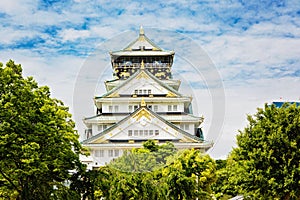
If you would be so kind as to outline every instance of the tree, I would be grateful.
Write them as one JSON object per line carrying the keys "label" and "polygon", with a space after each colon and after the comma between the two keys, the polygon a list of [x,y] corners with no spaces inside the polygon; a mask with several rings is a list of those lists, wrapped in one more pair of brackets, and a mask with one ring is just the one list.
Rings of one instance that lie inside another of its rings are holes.
{"label": "tree", "polygon": [[282,107],[278,108],[273,105],[265,105],[264,109],[258,109],[257,113],[253,116],[248,116],[249,125],[237,136],[237,141],[238,147],[233,150],[228,160],[229,166],[234,173],[229,177],[229,182],[236,190],[247,198],[258,199],[283,199],[285,200],[300,199],[300,188],[299,190],[300,181],[300,107],[286,103]]}
{"label": "tree", "polygon": [[97,170],[90,170],[86,171],[86,170],[79,171],[76,173],[74,173],[70,179],[71,183],[70,184],[70,190],[75,192],[78,199],[86,200],[84,199],[94,200],[104,196],[108,197],[108,192],[111,186],[111,181],[112,179],[115,175],[112,170],[105,166],[104,166]]}
{"label": "tree", "polygon": [[211,188],[212,184],[216,181],[216,164],[214,160],[208,155],[203,154],[198,150],[192,149],[190,150],[179,151],[175,156],[169,158],[167,163],[167,167],[163,169],[162,173],[168,187],[168,199],[206,199],[212,199],[212,192]]}
{"label": "tree", "polygon": [[149,140],[143,143],[143,148],[139,148],[124,152],[124,153],[121,157],[117,158],[110,163],[109,166],[123,172],[149,172],[163,167],[166,163],[166,158],[171,155],[174,155],[177,151],[173,144],[169,142],[161,145],[157,145],[154,140]]}
{"label": "tree", "polygon": [[111,175],[101,180],[104,182],[109,183],[109,185],[98,182],[98,190],[94,193],[102,194],[97,197],[104,197],[107,199],[135,199],[140,200],[167,199],[167,186],[165,181],[162,177],[161,172],[162,168],[165,167],[167,157],[176,153],[176,149],[173,144],[168,142],[158,146],[153,139],[143,143],[143,148],[135,149],[126,152],[120,157],[112,161],[107,167],[103,167],[99,169],[98,174],[99,177],[104,177],[100,174],[107,173]]}
{"label": "tree", "polygon": [[31,199],[50,199],[55,196],[55,192],[61,192],[60,189],[65,190],[66,188],[63,183],[70,177],[70,170],[75,170],[82,166],[79,159],[82,148],[78,140],[78,135],[74,129],[75,124],[71,119],[71,115],[61,101],[50,97],[50,92],[48,87],[39,87],[32,77],[24,78],[22,75],[22,68],[11,60],[4,66],[0,62],[0,169],[0,198]]}
{"label": "tree", "polygon": [[220,200],[226,200],[231,198],[237,195],[238,194],[231,184],[229,184],[228,180],[232,173],[234,173],[234,170],[230,168],[230,165],[228,165],[228,161],[230,160],[226,159],[228,160],[216,160],[216,166],[217,172],[216,170],[217,181],[212,185],[212,189],[216,198]]}
{"label": "tree", "polygon": [[89,199],[104,197],[106,199],[135,199],[139,200],[166,199],[180,200],[187,199],[212,199],[211,185],[215,182],[216,177],[215,173],[216,167],[214,160],[207,155],[202,154],[200,151],[192,149],[191,150],[177,151],[173,144],[168,142],[158,146],[152,139],[143,144],[143,148],[135,149],[125,153],[120,157],[114,160],[108,165],[99,169],[96,174],[91,174],[93,177],[82,174],[79,176],[75,175],[75,181],[70,185],[74,190],[80,192],[84,198],[88,195]]}

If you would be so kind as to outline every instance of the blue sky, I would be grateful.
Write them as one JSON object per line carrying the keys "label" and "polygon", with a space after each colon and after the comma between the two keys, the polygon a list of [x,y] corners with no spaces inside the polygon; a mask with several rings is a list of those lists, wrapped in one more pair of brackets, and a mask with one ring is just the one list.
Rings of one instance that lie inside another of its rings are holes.
{"label": "blue sky", "polygon": [[[42,85],[50,86],[54,97],[61,99],[69,106],[75,115],[77,124],[81,123],[81,118],[74,108],[74,93],[76,85],[83,69],[87,69],[91,72],[101,65],[106,68],[106,75],[110,73],[108,50],[117,50],[124,47],[137,36],[139,27],[143,25],[147,36],[164,49],[177,50],[173,73],[184,79],[190,88],[196,102],[194,106],[196,114],[205,116],[204,129],[208,135],[211,131],[219,108],[214,105],[218,101],[223,102],[224,108],[224,121],[217,138],[213,138],[216,144],[209,154],[217,158],[224,158],[235,144],[235,136],[239,130],[246,126],[246,115],[255,113],[257,107],[262,107],[264,103],[282,98],[287,101],[300,100],[300,1],[296,0],[284,1],[273,1],[269,0],[253,1],[240,0],[222,1],[130,1],[74,0],[5,0],[0,2],[0,62],[4,63],[11,59],[23,65],[25,75],[33,76]],[[200,69],[200,77],[193,77],[193,70],[188,66],[197,63],[201,65],[198,54],[192,54],[186,55],[190,49],[187,44],[193,44],[202,50],[200,57],[204,55],[210,59],[210,67]],[[102,93],[103,80],[106,76],[101,78],[85,74],[84,79],[87,85],[97,85],[95,94]],[[85,116],[94,114],[92,104],[92,95],[88,94],[81,100],[88,99]],[[215,87],[216,77],[211,76],[211,71],[219,73],[217,79],[222,82],[222,87]],[[104,54],[92,62],[91,56],[96,52]],[[85,66],[89,63],[95,65],[95,68]],[[224,92],[225,98],[217,97]],[[187,51],[180,52],[181,48]]]}

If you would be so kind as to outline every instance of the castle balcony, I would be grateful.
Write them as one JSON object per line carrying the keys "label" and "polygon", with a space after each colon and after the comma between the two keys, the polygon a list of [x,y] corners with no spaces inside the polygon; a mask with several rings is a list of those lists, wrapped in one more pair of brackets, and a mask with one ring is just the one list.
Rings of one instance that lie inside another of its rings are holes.
{"label": "castle balcony", "polygon": [[[114,63],[113,66],[115,68],[125,68],[123,69],[130,68],[141,68],[141,63],[134,63],[130,62],[126,62],[124,63]],[[144,66],[146,68],[155,68],[164,69],[168,69],[172,66],[171,65],[170,63],[164,63],[158,62],[156,63],[145,63]]]}

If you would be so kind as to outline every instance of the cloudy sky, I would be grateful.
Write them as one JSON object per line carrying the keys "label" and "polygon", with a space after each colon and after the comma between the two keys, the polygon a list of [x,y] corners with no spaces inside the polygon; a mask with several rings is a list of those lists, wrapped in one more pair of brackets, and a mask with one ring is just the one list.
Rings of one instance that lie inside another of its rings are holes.
{"label": "cloudy sky", "polygon": [[26,76],[33,76],[40,85],[48,85],[51,89],[53,97],[63,100],[73,114],[79,129],[82,130],[82,117],[94,115],[92,97],[104,92],[103,81],[111,78],[108,51],[122,49],[138,35],[139,27],[143,26],[148,37],[163,48],[176,51],[175,63],[173,67],[174,77],[183,80],[183,91],[194,97],[194,106],[195,115],[203,115],[205,119],[203,126],[207,139],[214,140],[215,146],[209,153],[215,158],[225,158],[235,144],[235,135],[247,125],[246,115],[255,113],[257,107],[261,107],[266,103],[281,99],[288,101],[300,100],[300,0],[281,1],[267,0],[253,1],[239,0],[217,1],[175,1],[129,1],[75,0],[0,0],[0,62],[5,63],[10,59],[22,65]]}

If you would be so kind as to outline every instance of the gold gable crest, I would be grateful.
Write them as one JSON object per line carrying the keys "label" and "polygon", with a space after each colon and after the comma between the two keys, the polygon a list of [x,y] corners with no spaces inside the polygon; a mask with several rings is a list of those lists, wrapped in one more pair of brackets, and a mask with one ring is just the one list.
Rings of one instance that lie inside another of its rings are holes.
{"label": "gold gable crest", "polygon": [[151,120],[151,114],[144,108],[141,109],[141,110],[134,115],[133,116],[134,120],[135,118],[137,122],[138,121],[143,117],[148,118],[146,119]]}

